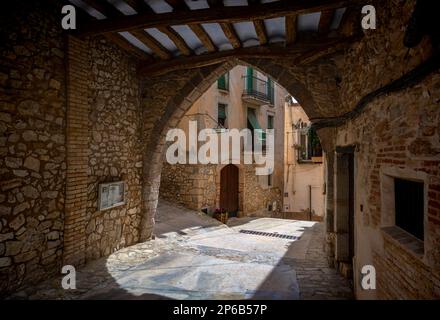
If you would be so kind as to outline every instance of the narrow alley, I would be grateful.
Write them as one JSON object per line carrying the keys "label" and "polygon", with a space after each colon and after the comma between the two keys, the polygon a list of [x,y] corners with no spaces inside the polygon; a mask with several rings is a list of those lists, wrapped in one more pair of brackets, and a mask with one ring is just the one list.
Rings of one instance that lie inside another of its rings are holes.
{"label": "narrow alley", "polygon": [[22,0],[6,2],[0,13],[0,237],[0,300],[117,300],[162,300],[160,311],[154,301],[143,302],[145,310],[162,312],[167,319],[182,319],[169,312],[172,304],[212,304],[256,304],[269,299],[267,317],[273,317],[271,304],[284,304],[287,311],[293,310],[290,300],[343,300],[349,305],[355,300],[439,300],[440,292],[440,28],[434,1],[420,0]]}
{"label": "narrow alley", "polygon": [[[77,271],[77,290],[63,290],[60,285],[61,277],[49,280],[34,288],[19,292],[10,298],[17,299],[24,298],[29,299],[348,299],[352,298],[352,291],[347,280],[338,274],[336,270],[328,267],[323,249],[323,224],[315,222],[266,218],[232,218],[228,226],[200,213],[172,205],[162,200],[158,207],[158,217],[155,240],[138,244],[117,251],[108,257],[94,261]],[[260,232],[262,235],[248,233],[249,231]]]}

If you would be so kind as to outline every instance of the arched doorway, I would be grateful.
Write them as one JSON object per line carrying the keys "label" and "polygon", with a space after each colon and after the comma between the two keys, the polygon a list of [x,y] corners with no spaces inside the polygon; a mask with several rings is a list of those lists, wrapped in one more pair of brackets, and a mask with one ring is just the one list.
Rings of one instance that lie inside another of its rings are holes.
{"label": "arched doorway", "polygon": [[[186,112],[199,97],[223,74],[239,64],[250,66],[259,71],[268,75],[292,94],[301,105],[309,117],[317,117],[321,115],[319,110],[334,110],[329,105],[326,109],[315,102],[315,95],[308,89],[307,84],[300,80],[288,69],[270,59],[255,60],[251,59],[232,59],[218,64],[184,70],[178,70],[145,78],[142,84],[144,93],[143,98],[144,109],[142,114],[143,120],[142,139],[144,140],[143,177],[142,183],[144,204],[142,218],[139,225],[141,235],[140,240],[145,241],[151,238],[155,223],[155,218],[158,200],[163,160],[166,148],[165,136],[170,128],[175,128]],[[321,80],[331,75],[315,69],[316,77]],[[333,105],[339,100],[339,96],[325,99]],[[243,205],[241,199],[237,199],[237,212]],[[332,63],[328,63],[331,70],[335,67]],[[306,72],[306,68],[297,71],[301,73]],[[222,202],[219,196],[219,205],[220,207]],[[330,93],[326,91],[325,96]]]}
{"label": "arched doorway", "polygon": [[220,207],[225,209],[229,214],[230,217],[236,217],[239,209],[239,169],[234,165],[230,164],[221,169],[220,190]]}

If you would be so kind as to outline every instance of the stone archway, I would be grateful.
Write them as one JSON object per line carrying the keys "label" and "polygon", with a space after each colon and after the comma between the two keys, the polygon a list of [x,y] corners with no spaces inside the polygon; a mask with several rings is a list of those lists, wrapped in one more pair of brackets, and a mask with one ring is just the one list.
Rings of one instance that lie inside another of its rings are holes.
{"label": "stone archway", "polygon": [[[340,100],[336,77],[337,70],[332,62],[326,61],[308,66],[295,66],[291,60],[273,62],[272,60],[258,59],[248,59],[244,60],[232,59],[224,64],[172,72],[156,77],[143,80],[143,139],[144,143],[143,176],[143,212],[140,225],[141,242],[149,239],[152,235],[159,193],[163,157],[165,146],[165,137],[167,130],[176,126],[186,112],[199,97],[222,75],[238,64],[249,65],[270,76],[296,98],[309,116],[311,118],[335,115],[342,111],[340,107]],[[325,87],[319,84],[327,79]]]}

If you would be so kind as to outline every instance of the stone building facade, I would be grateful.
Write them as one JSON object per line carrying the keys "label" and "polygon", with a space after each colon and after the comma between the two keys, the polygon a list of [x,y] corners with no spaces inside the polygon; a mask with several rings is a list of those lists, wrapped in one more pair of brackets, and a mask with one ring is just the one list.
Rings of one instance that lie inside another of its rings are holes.
{"label": "stone building facade", "polygon": [[[356,297],[360,299],[388,298],[439,298],[440,287],[439,130],[440,79],[438,69],[438,44],[427,35],[411,49],[404,46],[405,31],[416,4],[416,0],[370,1],[377,8],[377,30],[362,30],[362,38],[336,54],[301,63],[292,58],[231,57],[228,61],[208,66],[179,70],[156,76],[142,77],[134,72],[137,61],[104,36],[77,38],[64,34],[59,27],[59,10],[51,1],[8,3],[13,7],[1,12],[0,81],[0,295],[3,296],[59,273],[65,263],[77,266],[116,249],[151,237],[159,195],[166,131],[176,126],[193,104],[219,77],[238,64],[249,65],[269,75],[297,99],[318,131],[326,156],[326,196],[325,216],[328,258],[342,272],[353,275]],[[396,226],[393,187],[397,178],[423,184],[423,239],[418,239]],[[96,211],[97,182],[121,180],[127,183],[127,201],[125,205],[108,211]],[[366,264],[376,267],[377,282],[376,290],[363,290],[360,286],[361,270]]]}
{"label": "stone building facade", "polygon": [[[179,123],[178,128],[183,130],[188,137],[189,131],[189,124],[191,120],[197,123],[197,130],[209,128],[216,129],[220,133],[232,129],[241,130],[253,125],[251,122],[258,121],[255,125],[262,129],[274,129],[274,150],[275,164],[273,173],[269,176],[257,176],[255,172],[258,164],[243,164],[243,151],[240,155],[241,164],[237,164],[238,172],[238,216],[262,215],[271,216],[277,215],[282,210],[281,191],[283,187],[284,168],[282,164],[284,160],[283,144],[284,140],[284,106],[287,93],[284,88],[273,82],[264,74],[248,66],[239,65],[234,67],[213,83],[210,87],[190,108]],[[161,178],[160,196],[169,201],[178,203],[192,209],[206,211],[210,214],[217,208],[221,208],[221,193],[222,185],[221,172],[226,165],[220,164],[201,165],[197,164],[169,164],[165,160]],[[232,160],[232,151],[229,155]]]}

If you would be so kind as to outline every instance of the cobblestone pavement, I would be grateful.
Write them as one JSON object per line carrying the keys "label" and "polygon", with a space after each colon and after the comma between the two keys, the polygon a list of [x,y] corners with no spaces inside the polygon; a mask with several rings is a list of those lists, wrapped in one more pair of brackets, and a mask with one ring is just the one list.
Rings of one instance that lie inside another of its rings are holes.
{"label": "cobblestone pavement", "polygon": [[[323,250],[323,224],[314,222],[265,218],[251,218],[231,219],[228,227],[202,214],[173,206],[165,202],[160,203],[155,240],[137,244],[120,250],[107,257],[91,262],[76,272],[77,290],[65,290],[61,288],[61,277],[48,280],[35,287],[23,290],[12,296],[11,299],[348,299],[352,298],[352,291],[347,280],[337,274],[334,269],[329,268]],[[249,230],[260,234],[249,234]]]}
{"label": "cobblestone pavement", "polygon": [[304,259],[296,259],[292,265],[296,271],[300,289],[301,299],[305,300],[320,299],[353,299],[352,284],[346,279],[336,272],[335,268],[330,268],[327,261],[323,247],[324,243],[324,224],[318,223],[311,231],[311,239]]}

